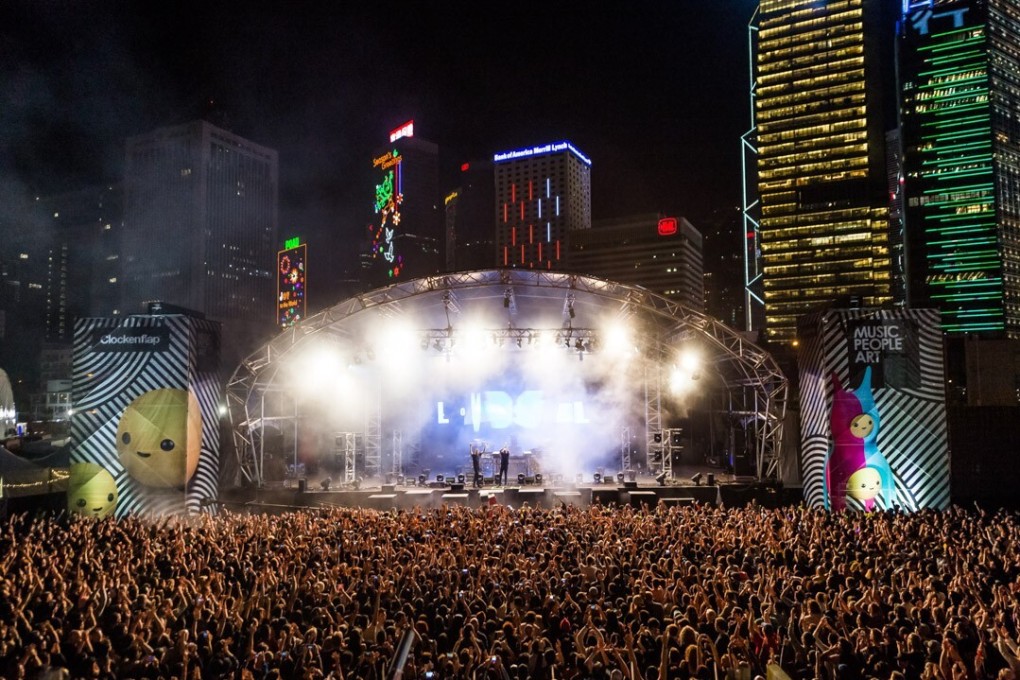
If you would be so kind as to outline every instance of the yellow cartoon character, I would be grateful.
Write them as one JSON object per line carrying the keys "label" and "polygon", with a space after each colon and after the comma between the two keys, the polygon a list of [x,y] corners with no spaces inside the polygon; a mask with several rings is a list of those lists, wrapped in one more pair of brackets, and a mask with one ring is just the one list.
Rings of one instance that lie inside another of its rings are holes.
{"label": "yellow cartoon character", "polygon": [[118,493],[115,480],[111,473],[96,463],[75,463],[70,466],[68,484],[68,506],[70,512],[86,516],[103,518],[114,512],[118,498]]}
{"label": "yellow cartoon character", "polygon": [[201,412],[197,399],[192,392],[182,389],[163,388],[146,392],[130,403],[121,417],[116,434],[116,444],[120,460],[132,478],[149,487],[175,488],[182,487],[193,475],[198,465],[202,428]]}
{"label": "yellow cartoon character", "polygon": [[848,480],[846,492],[848,496],[859,501],[869,501],[874,499],[878,495],[881,490],[881,476],[879,470],[873,467],[863,467],[852,474]]}

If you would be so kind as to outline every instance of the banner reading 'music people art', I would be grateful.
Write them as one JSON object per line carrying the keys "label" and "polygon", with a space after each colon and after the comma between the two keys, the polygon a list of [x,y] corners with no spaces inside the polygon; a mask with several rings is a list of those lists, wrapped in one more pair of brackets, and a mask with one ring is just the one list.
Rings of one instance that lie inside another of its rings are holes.
{"label": "banner reading 'music people art'", "polygon": [[949,460],[942,337],[937,310],[850,309],[826,311],[804,317],[798,325],[801,420],[802,470],[805,498],[810,505],[836,511],[853,510],[944,508],[949,504]]}
{"label": "banner reading 'music people art'", "polygon": [[72,449],[68,496],[69,511],[95,517],[135,514],[177,514],[197,511],[216,496],[219,461],[218,407],[221,400],[218,376],[219,324],[180,314],[132,316],[118,319],[96,318],[79,319],[75,325],[73,383]]}

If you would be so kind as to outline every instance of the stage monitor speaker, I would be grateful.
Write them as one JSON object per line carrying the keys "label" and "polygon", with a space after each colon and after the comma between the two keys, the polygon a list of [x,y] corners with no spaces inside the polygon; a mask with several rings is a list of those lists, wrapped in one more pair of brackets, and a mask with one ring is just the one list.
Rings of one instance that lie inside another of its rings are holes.
{"label": "stage monitor speaker", "polygon": [[713,473],[708,473],[707,478],[707,485],[710,486],[714,486],[716,483],[715,474]]}
{"label": "stage monitor speaker", "polygon": [[451,483],[450,488],[451,492],[463,492],[464,490],[465,484],[461,483]]}
{"label": "stage monitor speaker", "polygon": [[298,478],[298,493],[305,493],[307,490],[307,478]]}
{"label": "stage monitor speaker", "polygon": [[383,484],[381,487],[381,492],[384,494],[391,494],[395,493],[396,488],[396,484]]}
{"label": "stage monitor speaker", "polygon": [[625,489],[636,489],[638,485],[636,481],[625,481],[623,485]]}

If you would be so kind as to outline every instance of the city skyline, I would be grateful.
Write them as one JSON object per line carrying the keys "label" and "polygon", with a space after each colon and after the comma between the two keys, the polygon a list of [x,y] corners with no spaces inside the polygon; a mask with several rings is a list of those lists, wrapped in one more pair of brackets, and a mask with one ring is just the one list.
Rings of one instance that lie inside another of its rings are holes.
{"label": "city skyline", "polygon": [[692,2],[649,3],[627,11],[593,14],[573,5],[492,12],[460,6],[321,9],[284,13],[221,4],[128,10],[122,6],[87,2],[68,7],[19,3],[9,7],[4,39],[10,58],[1,73],[5,102],[0,127],[11,143],[0,186],[3,196],[49,194],[122,178],[125,139],[164,126],[202,118],[280,153],[281,236],[298,234],[319,245],[338,235],[340,245],[364,228],[366,190],[373,180],[363,163],[394,126],[413,118],[419,135],[440,145],[443,191],[455,187],[460,163],[487,158],[499,150],[569,138],[593,159],[593,216],[604,218],[657,210],[696,217],[739,202],[739,136],[749,126],[746,26],[755,2],[733,2],[721,7]]}

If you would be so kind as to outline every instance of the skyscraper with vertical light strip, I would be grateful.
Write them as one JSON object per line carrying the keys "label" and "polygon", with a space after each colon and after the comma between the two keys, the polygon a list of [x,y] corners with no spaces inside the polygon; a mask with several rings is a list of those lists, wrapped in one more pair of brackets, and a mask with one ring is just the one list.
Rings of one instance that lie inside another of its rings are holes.
{"label": "skyscraper with vertical light strip", "polygon": [[879,0],[764,0],[760,3],[757,49],[755,61],[758,189],[761,207],[760,231],[767,340],[788,343],[795,338],[797,317],[828,303],[851,300],[859,306],[881,306],[892,302],[884,132],[892,125],[891,90],[882,84],[892,82],[891,55],[894,34],[892,16]]}
{"label": "skyscraper with vertical light strip", "polygon": [[1020,338],[1020,0],[906,0],[899,29],[899,79],[902,92],[901,123],[904,157],[908,296],[912,305],[940,308],[943,330],[951,334],[987,334]]}
{"label": "skyscraper with vertical light strip", "polygon": [[567,257],[567,234],[572,231],[591,228],[591,160],[569,142],[564,141],[498,153],[494,155],[496,212],[496,265],[502,267],[555,270],[563,268]]}

